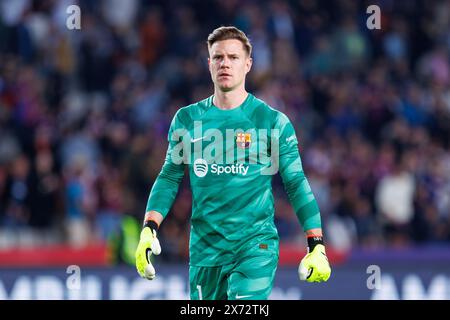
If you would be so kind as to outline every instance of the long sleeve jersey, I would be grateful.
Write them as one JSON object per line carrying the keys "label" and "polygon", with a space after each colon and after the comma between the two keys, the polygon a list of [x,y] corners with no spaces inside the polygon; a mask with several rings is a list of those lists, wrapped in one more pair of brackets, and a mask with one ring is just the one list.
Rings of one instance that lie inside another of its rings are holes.
{"label": "long sleeve jersey", "polygon": [[192,209],[190,239],[190,264],[196,266],[218,266],[232,263],[240,252],[269,243],[278,254],[278,235],[274,220],[274,201],[272,189],[272,179],[275,174],[280,174],[287,194],[301,225],[305,231],[315,228],[321,228],[321,220],[318,206],[302,167],[295,130],[287,116],[249,93],[246,99],[239,107],[228,110],[220,109],[213,104],[213,96],[194,104],[179,109],[172,121],[168,136],[169,144],[164,164],[151,190],[146,209],[157,211],[166,217],[176,197],[179,186],[187,165],[192,193]]}

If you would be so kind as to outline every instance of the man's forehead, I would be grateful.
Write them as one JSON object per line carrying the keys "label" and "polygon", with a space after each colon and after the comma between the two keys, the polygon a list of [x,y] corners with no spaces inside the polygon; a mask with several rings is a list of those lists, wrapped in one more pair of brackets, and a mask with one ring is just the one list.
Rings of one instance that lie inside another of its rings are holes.
{"label": "man's forehead", "polygon": [[244,46],[240,40],[234,39],[228,39],[226,40],[222,40],[214,42],[210,49],[210,53],[213,54],[225,53],[230,54],[241,54],[245,52]]}

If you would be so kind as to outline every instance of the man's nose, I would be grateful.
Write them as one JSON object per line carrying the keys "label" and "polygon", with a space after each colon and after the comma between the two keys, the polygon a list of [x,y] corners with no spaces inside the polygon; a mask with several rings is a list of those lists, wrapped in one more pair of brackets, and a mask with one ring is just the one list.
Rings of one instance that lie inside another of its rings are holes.
{"label": "man's nose", "polygon": [[228,58],[226,57],[222,59],[220,66],[222,68],[229,68],[230,64],[230,61],[232,61]]}

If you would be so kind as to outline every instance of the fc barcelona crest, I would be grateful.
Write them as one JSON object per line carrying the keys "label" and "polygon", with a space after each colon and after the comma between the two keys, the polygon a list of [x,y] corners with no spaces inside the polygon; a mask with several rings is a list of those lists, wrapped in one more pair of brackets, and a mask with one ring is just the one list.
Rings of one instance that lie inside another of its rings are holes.
{"label": "fc barcelona crest", "polygon": [[246,149],[250,147],[251,143],[251,133],[237,133],[236,140],[237,146],[242,149]]}

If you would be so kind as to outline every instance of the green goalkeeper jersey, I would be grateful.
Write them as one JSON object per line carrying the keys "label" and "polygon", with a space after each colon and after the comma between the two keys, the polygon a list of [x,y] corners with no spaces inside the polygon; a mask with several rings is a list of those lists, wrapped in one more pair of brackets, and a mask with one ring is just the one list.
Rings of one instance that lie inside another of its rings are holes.
{"label": "green goalkeeper jersey", "polygon": [[190,240],[190,264],[194,266],[217,266],[233,263],[238,252],[270,242],[278,249],[278,236],[274,221],[274,202],[271,183],[274,174],[280,173],[286,191],[300,223],[305,231],[314,228],[321,228],[320,214],[316,201],[303,171],[295,131],[287,116],[269,106],[263,101],[248,93],[246,100],[239,106],[230,110],[219,109],[213,103],[213,96],[199,102],[180,109],[173,118],[168,136],[169,145],[164,164],[151,190],[146,211],[154,210],[166,216],[172,206],[184,173],[184,167],[188,166],[192,196],[192,210]]}

